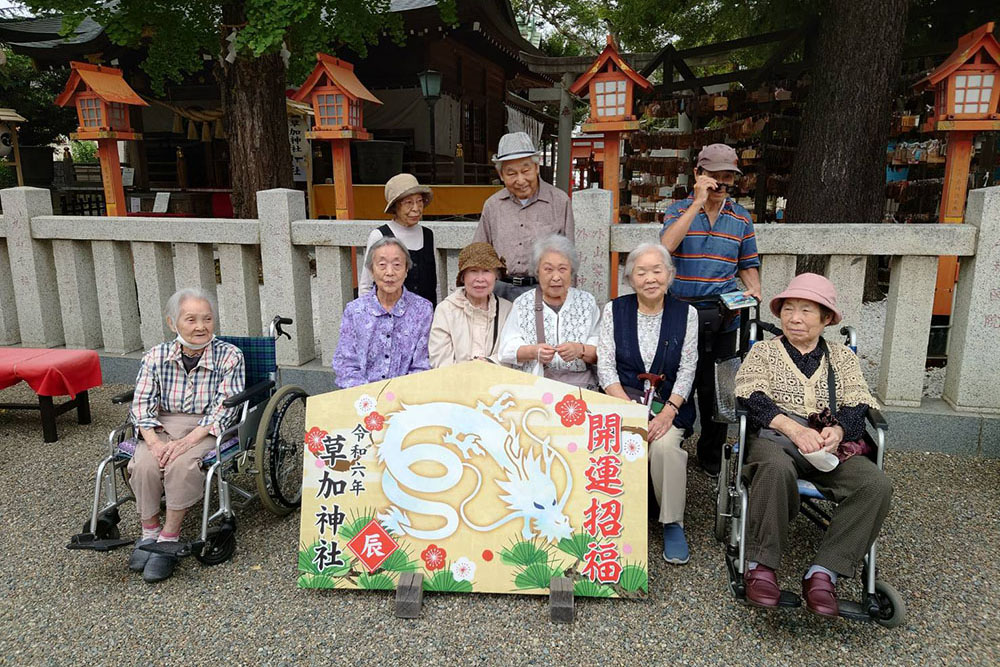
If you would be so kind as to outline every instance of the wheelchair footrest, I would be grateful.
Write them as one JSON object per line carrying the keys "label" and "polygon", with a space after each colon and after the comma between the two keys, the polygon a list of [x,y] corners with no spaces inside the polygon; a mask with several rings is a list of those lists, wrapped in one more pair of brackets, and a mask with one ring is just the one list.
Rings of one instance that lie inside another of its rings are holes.
{"label": "wheelchair footrest", "polygon": [[869,621],[873,620],[867,611],[857,602],[848,600],[838,600],[838,612],[841,617],[851,620],[858,621]]}
{"label": "wheelchair footrest", "polygon": [[200,540],[189,542],[156,542],[139,547],[141,550],[153,553],[173,556],[177,558],[182,558],[200,553],[205,544]]}
{"label": "wheelchair footrest", "polygon": [[68,549],[81,550],[90,550],[104,552],[111,551],[115,549],[133,544],[135,540],[133,539],[116,538],[110,539],[98,539],[94,533],[80,533],[82,534],[72,535],[70,543],[66,545]]}
{"label": "wheelchair footrest", "polygon": [[797,608],[801,606],[801,598],[797,593],[786,590],[781,590],[778,605],[780,607]]}

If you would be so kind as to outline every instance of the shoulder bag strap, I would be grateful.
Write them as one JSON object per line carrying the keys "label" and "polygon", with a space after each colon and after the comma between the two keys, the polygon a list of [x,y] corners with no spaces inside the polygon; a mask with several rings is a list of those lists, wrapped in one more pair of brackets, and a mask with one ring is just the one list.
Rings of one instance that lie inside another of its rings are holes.
{"label": "shoulder bag strap", "polygon": [[[489,352],[491,355],[496,347],[499,325],[499,298],[494,295],[495,303],[495,310],[494,329],[492,339],[492,343]],[[537,327],[537,321],[536,323],[536,329]]]}
{"label": "shoulder bag strap", "polygon": [[821,337],[820,340],[827,365],[828,375],[827,381],[828,389],[828,397],[831,414],[836,415],[837,409],[837,405],[835,381],[836,381],[834,369],[830,357],[830,352],[825,339]]}
{"label": "shoulder bag strap", "polygon": [[540,287],[536,287],[535,292],[534,306],[535,316],[536,339],[536,343],[540,345],[545,344],[544,321],[542,294]]}

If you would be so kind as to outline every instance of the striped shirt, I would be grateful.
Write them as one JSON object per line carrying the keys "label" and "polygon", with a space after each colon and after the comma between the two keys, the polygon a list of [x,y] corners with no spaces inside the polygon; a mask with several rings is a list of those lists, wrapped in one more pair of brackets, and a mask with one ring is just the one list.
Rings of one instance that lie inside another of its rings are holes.
{"label": "striped shirt", "polygon": [[181,357],[181,345],[176,340],[155,346],[144,355],[137,378],[130,416],[138,428],[151,429],[163,426],[157,418],[161,412],[205,415],[198,423],[217,437],[235,418],[239,408],[225,408],[222,404],[225,399],[242,391],[245,386],[245,371],[243,354],[236,346],[214,338],[210,345],[206,347],[197,364],[189,373],[185,371]]}
{"label": "striped shirt", "polygon": [[[749,213],[731,199],[727,199],[714,225],[710,225],[708,217],[703,210],[694,218],[685,237],[672,253],[677,273],[669,291],[676,296],[689,299],[714,295],[737,290],[736,274],[739,270],[760,267],[753,224]],[[666,211],[661,236],[693,203],[693,197],[672,204]]]}

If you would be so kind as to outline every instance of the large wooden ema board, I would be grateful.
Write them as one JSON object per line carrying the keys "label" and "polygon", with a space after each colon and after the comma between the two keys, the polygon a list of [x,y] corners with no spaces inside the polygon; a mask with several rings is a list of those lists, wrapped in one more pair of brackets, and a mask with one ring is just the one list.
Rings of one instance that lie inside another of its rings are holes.
{"label": "large wooden ema board", "polygon": [[422,573],[424,591],[547,594],[553,576],[571,579],[575,596],[645,598],[648,591],[647,548],[647,412],[644,406],[481,361],[477,361],[311,397],[307,404],[298,586],[305,588],[395,589],[403,573]]}

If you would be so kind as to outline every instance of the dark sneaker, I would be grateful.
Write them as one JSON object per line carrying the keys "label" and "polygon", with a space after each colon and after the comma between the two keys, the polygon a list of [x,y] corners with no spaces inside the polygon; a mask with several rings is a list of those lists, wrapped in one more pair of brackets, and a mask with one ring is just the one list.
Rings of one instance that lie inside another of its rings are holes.
{"label": "dark sneaker", "polygon": [[143,572],[151,553],[141,549],[142,546],[154,543],[157,540],[154,538],[141,539],[135,543],[135,547],[131,555],[129,562],[129,569],[134,572]]}
{"label": "dark sneaker", "polygon": [[678,523],[670,523],[663,526],[663,539],[664,545],[663,554],[664,560],[668,563],[676,565],[682,565],[688,563],[689,559],[689,550],[683,527]]}
{"label": "dark sneaker", "polygon": [[165,580],[172,576],[177,560],[175,556],[157,553],[151,553],[143,571],[143,579],[148,583],[153,583]]}

